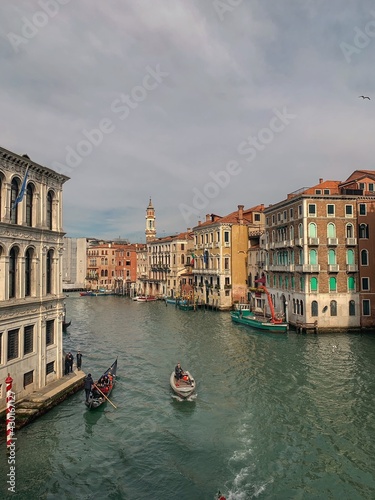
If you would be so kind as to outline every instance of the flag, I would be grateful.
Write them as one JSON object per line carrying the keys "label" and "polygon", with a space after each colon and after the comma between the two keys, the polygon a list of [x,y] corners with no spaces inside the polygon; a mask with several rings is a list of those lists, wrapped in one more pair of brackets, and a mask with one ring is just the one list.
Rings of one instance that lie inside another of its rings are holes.
{"label": "flag", "polygon": [[22,200],[26,189],[26,186],[28,175],[29,166],[28,166],[25,173],[24,179],[23,179],[19,193],[12,207],[12,209],[13,211]]}
{"label": "flag", "polygon": [[190,262],[192,266],[194,266],[195,258],[196,258],[195,254],[192,254],[192,257]]}

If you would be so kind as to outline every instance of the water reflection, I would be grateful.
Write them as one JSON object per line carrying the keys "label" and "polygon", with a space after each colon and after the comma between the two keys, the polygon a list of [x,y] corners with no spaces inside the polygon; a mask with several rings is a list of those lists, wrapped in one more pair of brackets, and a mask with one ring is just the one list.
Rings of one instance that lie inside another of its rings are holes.
{"label": "water reflection", "polygon": [[91,411],[87,409],[84,413],[85,429],[85,430],[88,435],[92,435],[93,433],[93,428],[98,422],[104,414],[105,410],[102,406],[101,408],[96,409]]}

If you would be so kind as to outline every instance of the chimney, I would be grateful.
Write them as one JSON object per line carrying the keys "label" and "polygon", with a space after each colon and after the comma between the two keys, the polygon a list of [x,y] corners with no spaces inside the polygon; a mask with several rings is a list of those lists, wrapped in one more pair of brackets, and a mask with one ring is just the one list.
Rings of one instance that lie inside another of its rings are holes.
{"label": "chimney", "polygon": [[319,180],[319,184],[323,183],[323,178],[320,178]]}
{"label": "chimney", "polygon": [[206,214],[206,222],[209,222],[211,219],[211,215],[210,214]]}
{"label": "chimney", "polygon": [[239,224],[243,225],[243,213],[244,205],[238,205],[238,216]]}

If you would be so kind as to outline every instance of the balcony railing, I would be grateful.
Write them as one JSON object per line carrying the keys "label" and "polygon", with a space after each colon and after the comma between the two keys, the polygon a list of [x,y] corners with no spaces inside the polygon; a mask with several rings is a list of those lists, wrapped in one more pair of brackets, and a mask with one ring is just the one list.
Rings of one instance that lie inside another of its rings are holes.
{"label": "balcony railing", "polygon": [[302,248],[303,244],[303,238],[296,238],[295,241],[295,245],[297,246],[301,246]]}
{"label": "balcony railing", "polygon": [[328,272],[331,272],[335,273],[339,272],[339,265],[337,264],[328,264]]}
{"label": "balcony railing", "polygon": [[320,272],[320,265],[302,264],[304,265],[295,265],[295,270],[296,272],[311,273],[315,273]]}
{"label": "balcony railing", "polygon": [[346,245],[349,246],[356,246],[357,244],[357,238],[346,238]]}
{"label": "balcony railing", "polygon": [[336,238],[327,238],[327,245],[330,246],[337,246],[338,244],[338,239]]}
{"label": "balcony railing", "polygon": [[309,236],[308,241],[309,246],[318,246],[319,244],[319,238],[313,237],[315,238],[310,237]]}
{"label": "balcony railing", "polygon": [[347,267],[347,272],[357,272],[358,270],[358,265],[354,264],[347,264],[346,269]]}

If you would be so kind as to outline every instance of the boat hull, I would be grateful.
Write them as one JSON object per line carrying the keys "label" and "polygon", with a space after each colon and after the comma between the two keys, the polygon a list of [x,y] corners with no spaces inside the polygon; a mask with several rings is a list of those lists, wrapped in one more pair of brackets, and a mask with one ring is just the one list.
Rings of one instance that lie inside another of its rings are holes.
{"label": "boat hull", "polygon": [[175,373],[173,370],[170,377],[170,385],[173,391],[181,398],[186,399],[194,393],[196,388],[196,384],[195,380],[189,372],[185,371],[184,373],[189,377],[190,383],[182,380],[178,381],[175,377]]}
{"label": "boat hull", "polygon": [[231,317],[232,321],[241,324],[257,329],[273,333],[280,333],[284,334],[287,333],[288,327],[288,323],[274,323],[265,320],[259,319],[252,313],[248,311],[236,311],[231,313]]}
{"label": "boat hull", "polygon": [[[97,396],[93,391],[90,395],[89,400],[85,402],[85,403],[89,410],[95,409],[103,404],[108,400],[103,396],[99,392]],[[116,381],[117,365],[117,359],[103,374],[103,376],[110,374],[113,376],[113,381],[105,395],[108,398],[112,391],[115,386]]]}

